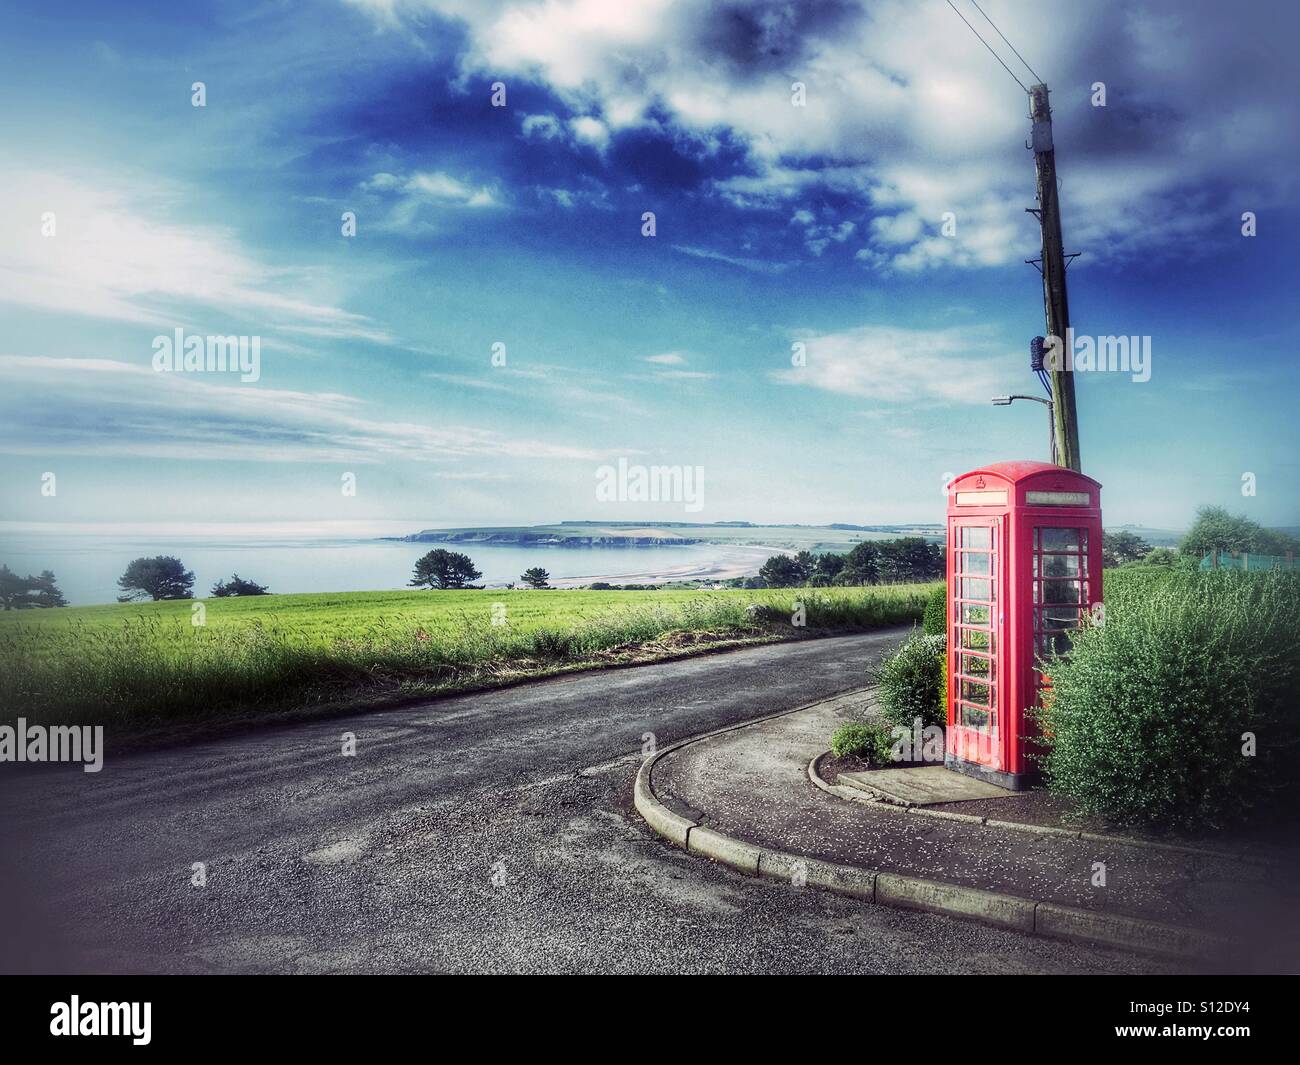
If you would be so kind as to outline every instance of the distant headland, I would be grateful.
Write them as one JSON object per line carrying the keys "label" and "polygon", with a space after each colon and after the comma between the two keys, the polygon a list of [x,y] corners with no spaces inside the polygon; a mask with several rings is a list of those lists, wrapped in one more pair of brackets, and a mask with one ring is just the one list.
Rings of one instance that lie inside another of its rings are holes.
{"label": "distant headland", "polygon": [[552,525],[425,529],[407,536],[382,538],[405,542],[527,546],[586,547],[646,547],[703,544],[762,546],[788,550],[842,551],[861,541],[914,536],[937,542],[943,539],[943,525],[926,523],[875,525],[836,523],[824,525],[763,525],[745,521],[722,521],[710,523],[675,522],[627,522],[562,521]]}

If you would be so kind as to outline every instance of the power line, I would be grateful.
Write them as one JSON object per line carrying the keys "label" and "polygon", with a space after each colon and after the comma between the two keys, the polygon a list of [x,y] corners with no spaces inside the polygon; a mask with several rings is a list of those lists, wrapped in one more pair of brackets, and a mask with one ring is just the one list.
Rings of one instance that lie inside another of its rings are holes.
{"label": "power line", "polygon": [[994,57],[1027,95],[1029,90],[997,53],[961,13],[951,0],[946,0],[946,2],[977,38]]}
{"label": "power line", "polygon": [[976,0],[970,0],[973,5],[993,28],[1039,84],[1043,83],[1043,79],[1039,76],[1020,54],[997,26],[982,9]]}

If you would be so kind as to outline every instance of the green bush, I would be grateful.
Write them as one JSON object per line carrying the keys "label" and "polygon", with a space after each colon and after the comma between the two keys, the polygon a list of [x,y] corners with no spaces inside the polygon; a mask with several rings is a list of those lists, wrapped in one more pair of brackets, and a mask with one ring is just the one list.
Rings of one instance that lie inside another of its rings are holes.
{"label": "green bush", "polygon": [[947,589],[946,584],[935,587],[927,600],[924,611],[922,625],[923,632],[927,635],[946,635],[947,620],[946,616],[947,604]]}
{"label": "green bush", "polygon": [[[1102,815],[1117,823],[1140,823],[1173,828],[1219,827],[1240,822],[1269,808],[1284,809],[1297,784],[1297,727],[1300,723],[1300,575],[1287,573],[1187,572],[1166,568],[1160,577],[1140,572],[1125,580],[1107,581],[1104,623],[1077,632],[1070,655],[1051,661],[1052,693],[1048,705],[1037,713],[1044,735],[1043,771],[1050,789],[1075,801],[1082,812]],[[1246,732],[1255,735],[1255,756],[1244,754]]]}
{"label": "green bush", "polygon": [[914,633],[898,650],[884,661],[876,674],[880,690],[883,715],[893,724],[911,728],[916,718],[921,718],[923,725],[944,725],[946,721],[946,697],[939,694],[943,681],[946,640],[944,636]]}
{"label": "green bush", "polygon": [[937,699],[940,710],[940,719],[938,724],[946,725],[948,704],[948,684],[949,678],[947,653],[939,655],[939,671],[937,695]]}
{"label": "green bush", "polygon": [[864,759],[873,769],[891,764],[893,739],[888,726],[876,721],[846,723],[837,729],[831,740],[831,751],[838,757],[856,755]]}

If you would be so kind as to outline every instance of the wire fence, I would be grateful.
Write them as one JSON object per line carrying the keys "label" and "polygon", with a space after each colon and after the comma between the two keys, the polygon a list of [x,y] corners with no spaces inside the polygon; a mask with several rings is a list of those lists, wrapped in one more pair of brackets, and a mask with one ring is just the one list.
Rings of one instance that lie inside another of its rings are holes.
{"label": "wire fence", "polygon": [[1293,551],[1283,555],[1273,555],[1244,552],[1214,550],[1203,555],[1200,565],[1201,570],[1220,569],[1232,569],[1247,572],[1265,572],[1273,570],[1293,571],[1297,568]]}

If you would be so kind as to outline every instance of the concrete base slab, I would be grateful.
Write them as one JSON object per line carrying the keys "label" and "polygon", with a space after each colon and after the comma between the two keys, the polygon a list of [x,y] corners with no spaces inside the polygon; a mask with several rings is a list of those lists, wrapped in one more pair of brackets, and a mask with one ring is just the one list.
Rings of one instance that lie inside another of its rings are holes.
{"label": "concrete base slab", "polygon": [[922,767],[889,769],[839,774],[838,782],[877,795],[886,801],[919,806],[979,799],[1003,798],[1019,794],[975,778],[936,765]]}

